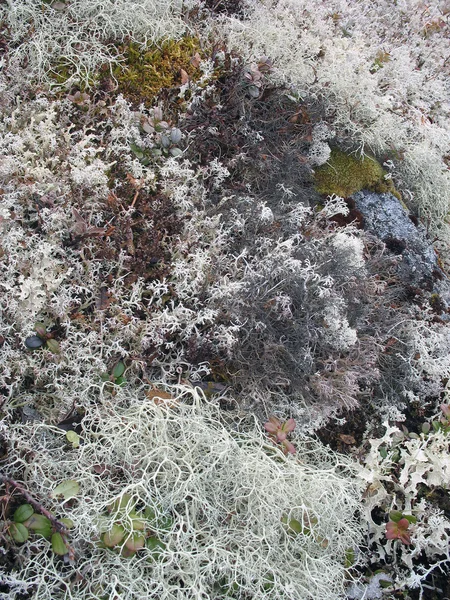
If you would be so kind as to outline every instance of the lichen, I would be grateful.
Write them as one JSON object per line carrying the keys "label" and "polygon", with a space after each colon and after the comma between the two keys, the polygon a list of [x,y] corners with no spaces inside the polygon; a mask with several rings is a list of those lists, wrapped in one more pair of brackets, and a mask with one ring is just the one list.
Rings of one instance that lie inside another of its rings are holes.
{"label": "lichen", "polygon": [[366,156],[361,159],[359,159],[338,149],[332,149],[330,158],[326,164],[316,169],[314,176],[316,190],[320,193],[329,195],[334,194],[345,198],[363,189],[368,189],[379,192],[389,192],[393,193],[395,189],[391,180],[384,179],[385,172],[379,163],[373,158]]}

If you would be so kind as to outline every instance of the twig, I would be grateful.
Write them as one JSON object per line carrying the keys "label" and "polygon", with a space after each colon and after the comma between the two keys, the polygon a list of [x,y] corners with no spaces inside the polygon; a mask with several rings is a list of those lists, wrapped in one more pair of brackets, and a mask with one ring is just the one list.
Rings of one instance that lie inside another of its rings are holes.
{"label": "twig", "polygon": [[50,513],[43,505],[33,498],[29,492],[19,483],[10,477],[7,476],[0,473],[0,483],[8,484],[12,486],[17,489],[20,493],[33,507],[35,509],[47,518],[48,518],[51,523],[57,532],[67,534],[68,530],[66,526]]}
{"label": "twig", "polygon": [[133,200],[130,206],[130,208],[134,208],[136,202],[139,195],[140,189],[141,188],[138,188],[135,193]]}

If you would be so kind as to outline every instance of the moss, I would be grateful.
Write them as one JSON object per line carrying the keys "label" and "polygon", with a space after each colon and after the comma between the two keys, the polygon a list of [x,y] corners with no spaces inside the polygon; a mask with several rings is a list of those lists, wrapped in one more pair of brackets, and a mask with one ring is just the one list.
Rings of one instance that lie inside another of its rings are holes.
{"label": "moss", "polygon": [[61,60],[55,66],[49,74],[50,79],[56,84],[52,88],[57,91],[63,91],[67,88],[76,83],[78,89],[82,92],[88,91],[91,88],[96,86],[98,80],[96,73],[90,73],[82,72],[81,75],[82,75],[81,80],[78,76],[75,81],[71,81],[70,85],[66,84],[75,74],[76,70],[73,64]]}
{"label": "moss", "polygon": [[401,193],[396,189],[394,183],[392,179],[385,179],[383,178],[368,188],[378,193],[389,193],[396,197],[401,203],[403,207],[409,212],[409,208],[407,206],[403,201]]}
{"label": "moss", "polygon": [[383,179],[385,173],[380,164],[374,159],[369,157],[365,157],[361,160],[356,158],[337,149],[332,149],[330,158],[326,164],[316,169],[314,177],[316,190],[320,193],[329,195],[335,194],[345,198],[364,188],[376,191],[392,191],[389,185],[389,181]]}
{"label": "moss", "polygon": [[118,89],[128,99],[137,104],[143,103],[148,105],[153,103],[154,99],[163,89],[178,86],[182,83],[181,74],[183,70],[190,78],[194,80],[200,76],[200,71],[195,60],[191,60],[197,53],[202,56],[199,39],[193,37],[185,37],[180,40],[167,40],[160,45],[152,44],[144,48],[133,42],[119,48],[119,53],[125,57],[125,61],[114,69],[114,75],[118,83]]}

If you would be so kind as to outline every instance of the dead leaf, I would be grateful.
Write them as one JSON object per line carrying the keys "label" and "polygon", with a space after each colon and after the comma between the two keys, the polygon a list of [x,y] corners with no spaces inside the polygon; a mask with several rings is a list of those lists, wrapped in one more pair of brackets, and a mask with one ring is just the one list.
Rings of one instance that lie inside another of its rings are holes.
{"label": "dead leaf", "polygon": [[355,438],[351,435],[343,434],[339,434],[339,439],[344,443],[348,445],[352,445],[356,444],[356,442]]}
{"label": "dead leaf", "polygon": [[190,60],[191,65],[195,67],[193,68],[198,68],[201,62],[201,58],[198,52],[195,53],[195,54]]}
{"label": "dead leaf", "polygon": [[153,400],[156,405],[161,406],[166,406],[172,408],[177,404],[177,400],[172,395],[167,392],[160,390],[156,388],[152,388],[146,392],[147,397],[151,400]]}
{"label": "dead leaf", "polygon": [[184,85],[188,83],[189,81],[189,76],[185,70],[180,68],[181,80],[182,85]]}
{"label": "dead leaf", "polygon": [[98,235],[101,236],[105,235],[106,229],[102,227],[90,226],[86,221],[77,210],[78,209],[72,208],[72,213],[75,223],[72,229],[75,234],[82,237],[94,236]]}

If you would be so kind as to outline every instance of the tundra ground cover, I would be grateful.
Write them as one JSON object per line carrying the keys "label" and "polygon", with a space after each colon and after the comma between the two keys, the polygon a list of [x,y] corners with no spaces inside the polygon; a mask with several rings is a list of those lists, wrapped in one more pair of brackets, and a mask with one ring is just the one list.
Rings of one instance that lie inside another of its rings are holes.
{"label": "tundra ground cover", "polygon": [[[419,226],[422,221],[439,253],[439,267],[432,276],[444,291],[448,259],[449,147],[448,96],[448,8],[444,3],[322,2],[312,11],[302,2],[188,3],[10,0],[2,6],[0,162],[1,364],[2,568],[6,574],[0,592],[7,598],[284,598],[440,597],[445,591],[448,556],[448,383],[450,376],[449,298],[432,287],[408,285],[400,276],[402,239],[387,244],[366,230],[349,194],[375,184],[396,193]],[[321,168],[336,170],[338,188],[321,189],[317,182]],[[353,170],[371,164],[375,179]],[[70,518],[71,529],[57,523]]]}

